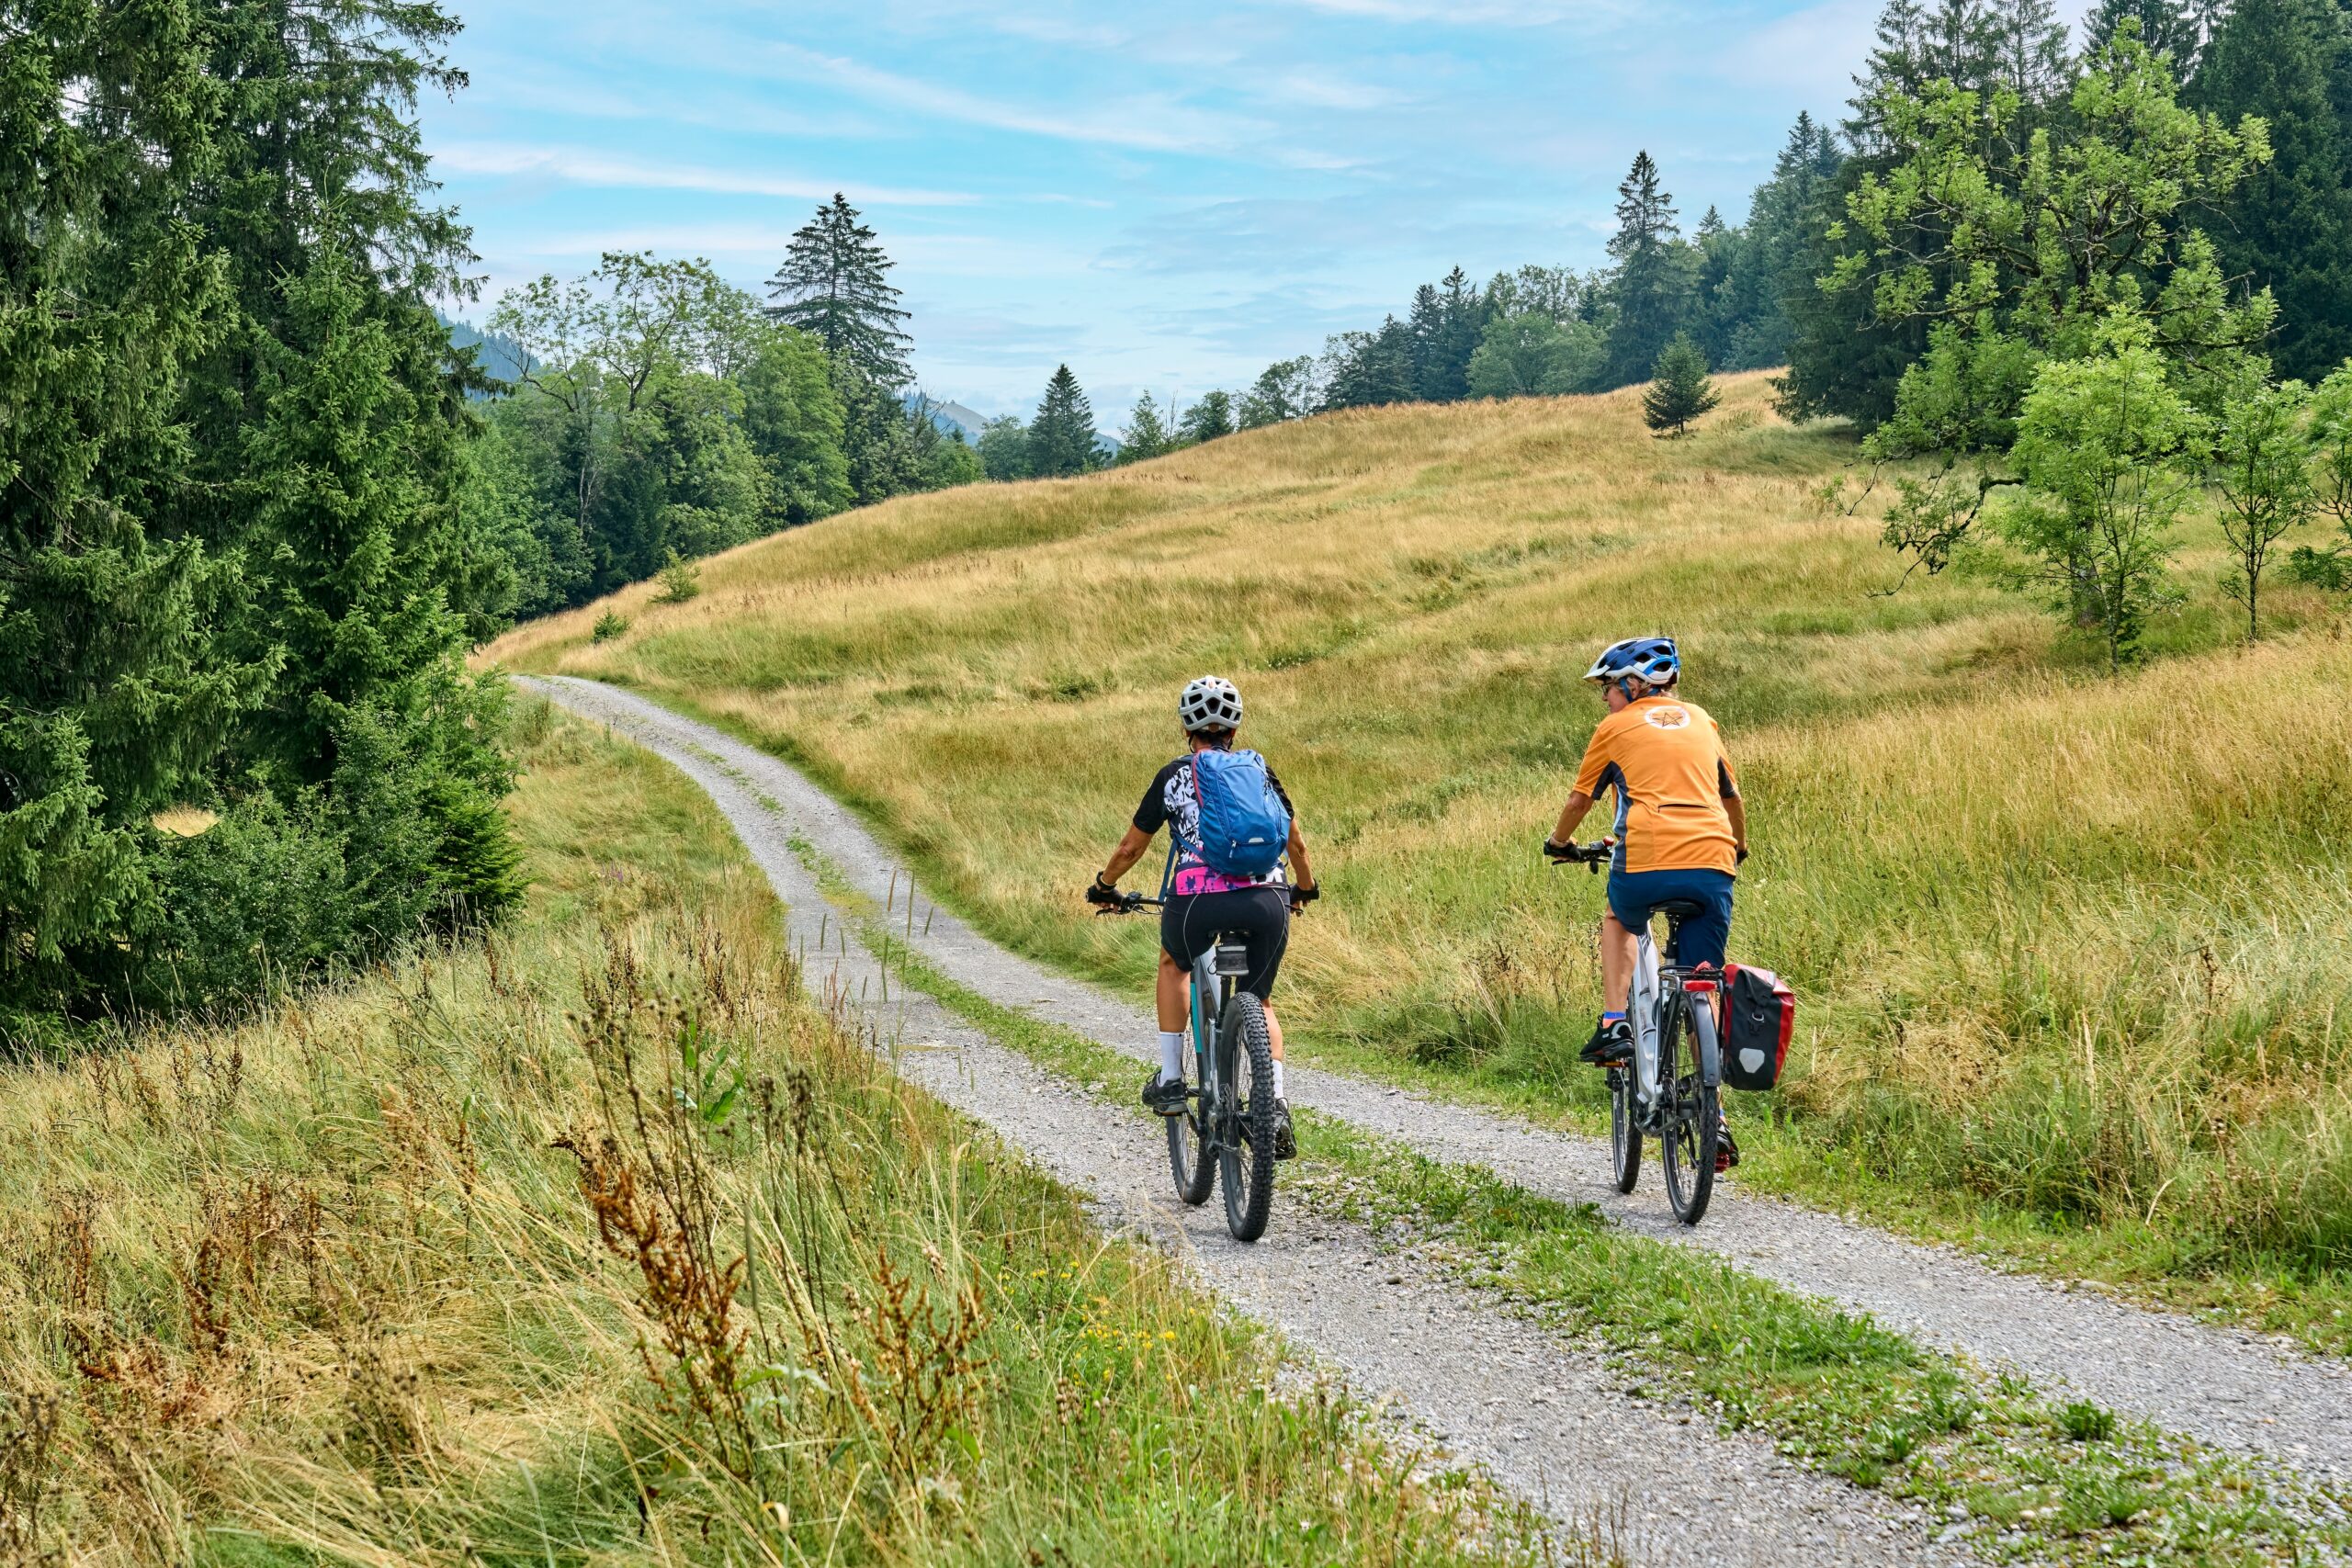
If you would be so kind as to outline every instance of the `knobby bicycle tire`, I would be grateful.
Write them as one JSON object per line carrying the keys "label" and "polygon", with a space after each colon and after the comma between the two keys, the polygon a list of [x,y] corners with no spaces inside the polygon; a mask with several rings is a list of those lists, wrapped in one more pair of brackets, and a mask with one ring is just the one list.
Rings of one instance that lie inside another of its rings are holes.
{"label": "knobby bicycle tire", "polygon": [[1642,1154],[1642,1133],[1636,1121],[1635,1083],[1636,1066],[1630,1062],[1606,1069],[1610,1088],[1612,1175],[1618,1191],[1630,1194],[1637,1185]]}
{"label": "knobby bicycle tire", "polygon": [[1703,1217],[1712,1198],[1720,1122],[1720,1089],[1704,1082],[1702,1031],[1712,1032],[1712,1015],[1685,998],[1675,1010],[1678,1015],[1661,1043],[1661,1096],[1671,1093],[1661,1132],[1661,1160],[1670,1206],[1678,1221],[1695,1226]]}
{"label": "knobby bicycle tire", "polygon": [[1187,1049],[1183,1052],[1185,1082],[1188,1092],[1183,1112],[1165,1118],[1170,1171],[1179,1200],[1189,1206],[1198,1206],[1207,1201],[1218,1175],[1215,1146],[1211,1132],[1213,1098],[1204,1078],[1204,1066],[1188,1033]]}
{"label": "knobby bicycle tire", "polygon": [[1236,1239],[1250,1243],[1261,1237],[1270,1215],[1275,1164],[1272,1038],[1260,998],[1238,989],[1227,1002],[1220,1019],[1216,1055],[1227,1131],[1218,1138],[1228,1230]]}

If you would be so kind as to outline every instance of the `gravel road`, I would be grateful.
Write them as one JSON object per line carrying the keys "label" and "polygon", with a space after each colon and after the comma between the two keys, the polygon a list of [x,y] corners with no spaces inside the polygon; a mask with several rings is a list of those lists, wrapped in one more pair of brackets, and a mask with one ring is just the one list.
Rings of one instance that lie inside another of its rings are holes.
{"label": "gravel road", "polygon": [[[658,752],[709,792],[786,904],[793,945],[807,953],[809,987],[859,1008],[901,1074],[979,1120],[1093,1202],[1105,1224],[1149,1235],[1184,1257],[1189,1275],[1337,1373],[1362,1398],[1405,1418],[1572,1529],[1600,1515],[1623,1519],[1617,1542],[1629,1561],[1645,1565],[1971,1563],[1962,1545],[1932,1543],[1923,1512],[1792,1464],[1756,1434],[1722,1435],[1685,1408],[1632,1397],[1600,1357],[1443,1278],[1407,1254],[1379,1251],[1363,1229],[1280,1206],[1266,1239],[1242,1246],[1225,1235],[1221,1203],[1190,1211],[1172,1201],[1158,1128],[1049,1075],[920,993],[884,984],[880,966],[836,918],[789,842],[796,834],[814,842],[856,826],[784,766],[624,693],[569,679],[522,682]],[[1001,994],[1021,1004],[1049,995],[1025,980]],[[934,939],[950,923],[944,910],[932,923]],[[974,941],[958,924],[952,946]]]}
{"label": "gravel road", "polygon": [[[2223,1328],[1992,1269],[1953,1247],[1923,1245],[1815,1211],[1720,1186],[1705,1224],[1694,1231],[1673,1224],[1653,1180],[1623,1198],[1608,1182],[1605,1144],[1355,1078],[1299,1066],[1288,1072],[1290,1098],[1447,1161],[1479,1164],[1548,1197],[1596,1204],[1617,1224],[1666,1241],[1709,1249],[1763,1279],[1871,1314],[1886,1326],[2118,1410],[2339,1485],[2352,1483],[2352,1368],[2268,1337]],[[670,758],[713,794],[791,905],[816,907],[784,835],[796,832],[858,889],[877,899],[911,897],[910,876],[850,812],[782,761],[634,694],[572,677],[525,683]],[[949,978],[1007,1005],[1020,1006],[1143,1060],[1155,1055],[1153,1025],[1141,1000],[1118,999],[1006,952],[926,900],[912,944]],[[1351,1341],[1330,1325],[1348,1310],[1323,1293],[1359,1272],[1327,1255],[1307,1278],[1289,1275],[1269,1293],[1248,1278],[1306,1247],[1356,1246],[1360,1239],[1301,1235],[1277,1211],[1277,1232],[1256,1249],[1236,1248],[1195,1227],[1191,1235],[1207,1260],[1234,1257],[1210,1281],[1319,1349]],[[1397,1388],[1432,1425],[1475,1448],[1487,1417],[1463,1408],[1460,1392],[1511,1372],[1501,1348],[1516,1331],[1480,1313],[1474,1355],[1439,1370],[1431,1350],[1458,1336],[1430,1336],[1397,1363],[1347,1368],[1364,1388]],[[1590,1461],[1567,1434],[1632,1429],[1623,1401],[1600,1399],[1587,1427],[1572,1397],[1558,1404],[1559,1467],[1577,1466],[1589,1483]],[[1115,1115],[1102,1125],[1118,1156],[1097,1174],[1063,1173],[1077,1185],[1103,1193],[1136,1176],[1135,1127]],[[996,1050],[916,997],[906,1026],[927,1037],[956,1038],[967,1059]],[[1070,1099],[1026,1066],[989,1069],[1025,1083],[1029,1099]],[[988,1103],[967,1106],[1033,1152],[1045,1150]],[[1835,1487],[1830,1517],[1864,1518],[1862,1494]],[[1480,1451],[1502,1474],[1525,1482],[1525,1471]],[[1077,1104],[1062,1103],[1055,1118],[1080,1116]],[[1600,1380],[1595,1366],[1560,1376]],[[1433,1377],[1422,1402],[1412,1378]],[[1479,1310],[1450,1296],[1456,1315]]]}

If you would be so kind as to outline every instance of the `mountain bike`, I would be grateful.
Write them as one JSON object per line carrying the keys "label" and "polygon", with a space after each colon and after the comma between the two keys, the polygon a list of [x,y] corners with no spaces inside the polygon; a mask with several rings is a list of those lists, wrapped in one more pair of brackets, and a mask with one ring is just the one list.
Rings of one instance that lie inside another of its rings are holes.
{"label": "mountain bike", "polygon": [[[1253,1242],[1263,1235],[1270,1214],[1275,1163],[1274,1103],[1272,1039],[1261,1000],[1238,985],[1250,971],[1248,948],[1240,938],[1222,933],[1191,967],[1190,1023],[1194,1049],[1186,1063],[1185,1111],[1165,1116],[1170,1170],[1180,1200],[1192,1207],[1204,1203],[1222,1172],[1227,1228],[1236,1240]],[[1164,906],[1164,900],[1129,892],[1099,911],[1104,915],[1130,914]]]}
{"label": "mountain bike", "polygon": [[[1662,957],[1646,928],[1638,933],[1637,957],[1628,1010],[1634,1032],[1634,1061],[1608,1066],[1613,1179],[1620,1193],[1632,1193],[1637,1182],[1645,1136],[1657,1138],[1669,1204],[1677,1219],[1689,1226],[1700,1223],[1711,1201],[1721,1126],[1719,1044],[1713,1009],[1718,982],[1713,970],[1687,971],[1678,962],[1681,923],[1703,912],[1696,903],[1672,899],[1657,910],[1668,919],[1668,938]],[[1613,852],[1614,844],[1604,840],[1551,855],[1555,864],[1584,864],[1596,875]]]}

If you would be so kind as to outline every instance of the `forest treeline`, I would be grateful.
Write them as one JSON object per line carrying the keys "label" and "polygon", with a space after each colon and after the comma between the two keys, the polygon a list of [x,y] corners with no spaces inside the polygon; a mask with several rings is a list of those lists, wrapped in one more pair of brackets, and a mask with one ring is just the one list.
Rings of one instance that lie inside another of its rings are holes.
{"label": "forest treeline", "polygon": [[2191,509],[2219,520],[2247,635],[2260,635],[2270,574],[2352,586],[2352,33],[2345,0],[2102,0],[2075,51],[2044,0],[1892,0],[1843,123],[1800,118],[1740,224],[1705,213],[1689,233],[1654,160],[1634,159],[1603,270],[1525,266],[1476,283],[1461,269],[1416,291],[1405,312],[1178,409],[1141,400],[1114,446],[1065,365],[1029,419],[993,421],[970,446],[912,391],[907,321],[881,241],[840,196],[815,212],[758,296],[696,262],[628,253],[510,291],[461,347],[435,307],[474,298],[469,231],[434,195],[416,101],[465,85],[445,53],[458,24],[431,0],[0,0],[0,1043],[34,1049],[95,1019],[232,1004],[413,935],[493,918],[518,897],[499,684],[467,672],[467,650],[517,617],[573,604],[746,539],[886,497],[981,479],[1064,475],[1334,408],[1601,389],[1644,379],[1678,343],[1676,429],[1704,409],[1703,369],[1776,366],[1784,412],[1854,422],[1869,484],[1889,490],[1888,541],[1928,571],[1974,559],[2041,593],[2120,668],[2170,601],[2169,528]]}
{"label": "forest treeline", "polygon": [[509,785],[497,683],[467,673],[465,652],[506,614],[513,569],[471,507],[481,456],[468,395],[481,386],[428,302],[463,288],[469,233],[432,196],[413,111],[416,95],[463,85],[442,51],[457,25],[431,5],[397,0],[152,0],[137,6],[11,2],[0,7],[0,1043],[36,1049],[78,1020],[232,1000],[418,931],[492,916],[518,897],[517,859],[499,802]]}
{"label": "forest treeline", "polygon": [[[1983,110],[2006,98],[1986,176],[2017,186],[2028,178],[2037,136],[2058,164],[2103,146],[2075,93],[2121,31],[2135,38],[2177,88],[2177,107],[2230,128],[2250,115],[2264,121],[2270,152],[2226,192],[2205,189],[2179,215],[2210,237],[2222,285],[2240,299],[2268,290],[2278,309],[2265,348],[2281,376],[2316,381],[2352,355],[2352,5],[2335,0],[2099,0],[2075,49],[2050,0],[1889,0],[1845,117],[1836,126],[1801,113],[1737,225],[1710,206],[1686,231],[1664,171],[1646,151],[1636,153],[1619,190],[1608,265],[1591,272],[1534,263],[1478,280],[1462,268],[1418,288],[1401,313],[1329,339],[1322,353],[1274,361],[1248,388],[1206,392],[1176,410],[1145,393],[1131,414],[1118,457],[1130,462],[1203,439],[1327,410],[1403,402],[1600,391],[1646,380],[1673,338],[1685,333],[1717,371],[1781,367],[1780,407],[1792,418],[1845,417],[1870,430],[1893,416],[1904,372],[1925,356],[1934,320],[1880,299],[1872,267],[1853,268],[1871,247],[1849,209],[1864,187],[1916,166],[1918,132],[1893,106],[1919,103],[1934,84],[1973,96]],[[990,477],[1026,477],[1012,421]],[[2164,275],[2172,258],[2160,251],[2121,258],[2143,279]],[[2028,213],[2064,229],[2088,220],[2087,213]]]}

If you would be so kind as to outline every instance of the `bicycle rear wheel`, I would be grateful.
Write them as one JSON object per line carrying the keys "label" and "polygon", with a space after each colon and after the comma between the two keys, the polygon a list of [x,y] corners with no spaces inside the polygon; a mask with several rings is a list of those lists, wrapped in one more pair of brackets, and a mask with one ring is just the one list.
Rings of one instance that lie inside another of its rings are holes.
{"label": "bicycle rear wheel", "polygon": [[1250,992],[1236,990],[1227,1003],[1220,1019],[1216,1058],[1221,1079],[1219,1100],[1223,1117],[1218,1141],[1229,1233],[1238,1241],[1254,1241],[1262,1235],[1269,1218],[1275,1165],[1272,1063],[1270,1033],[1261,1000]]}
{"label": "bicycle rear wheel", "polygon": [[1662,1163],[1670,1206],[1678,1221],[1695,1226],[1704,1215],[1712,1196],[1721,1119],[1718,1089],[1703,1082],[1702,1031],[1713,1037],[1712,1014],[1685,998],[1675,1010],[1678,1016],[1661,1042]]}
{"label": "bicycle rear wheel", "polygon": [[1218,1174],[1211,1132],[1214,1099],[1203,1078],[1203,1064],[1198,1053],[1189,1048],[1183,1052],[1187,1100],[1182,1113],[1164,1117],[1170,1165],[1177,1194],[1183,1203],[1195,1207],[1207,1201]]}
{"label": "bicycle rear wheel", "polygon": [[1635,1119],[1635,1066],[1631,1063],[1607,1067],[1611,1101],[1611,1127],[1613,1180],[1620,1193],[1631,1193],[1637,1184],[1642,1153],[1642,1134]]}

